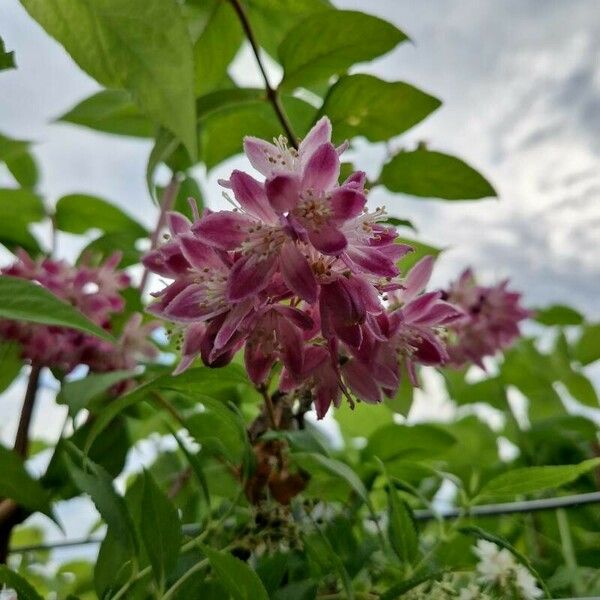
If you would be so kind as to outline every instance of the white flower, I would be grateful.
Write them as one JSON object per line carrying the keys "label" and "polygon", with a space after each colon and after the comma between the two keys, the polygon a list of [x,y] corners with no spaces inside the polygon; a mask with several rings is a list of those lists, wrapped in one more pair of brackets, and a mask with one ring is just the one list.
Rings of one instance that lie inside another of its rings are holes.
{"label": "white flower", "polygon": [[460,590],[459,600],[480,600],[482,594],[480,588],[476,584],[472,583],[469,586]]}
{"label": "white flower", "polygon": [[497,545],[486,540],[479,540],[473,551],[479,559],[477,569],[483,581],[494,584],[495,583],[503,584],[509,578],[514,571],[516,564],[513,556],[507,549],[500,549]]}
{"label": "white flower", "polygon": [[7,588],[3,586],[1,590],[0,591],[0,600],[18,600],[18,598],[16,590],[9,588]]}
{"label": "white flower", "polygon": [[543,592],[537,585],[536,580],[526,567],[519,565],[515,567],[516,584],[523,596],[524,600],[535,600],[543,596]]}

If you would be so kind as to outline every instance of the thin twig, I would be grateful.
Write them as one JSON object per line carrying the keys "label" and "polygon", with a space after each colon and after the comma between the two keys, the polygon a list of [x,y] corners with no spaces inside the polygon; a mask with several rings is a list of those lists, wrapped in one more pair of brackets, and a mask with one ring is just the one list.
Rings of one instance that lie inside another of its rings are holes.
{"label": "thin twig", "polygon": [[261,385],[258,389],[264,399],[265,405],[271,426],[275,430],[279,429],[277,422],[274,406],[270,395],[265,385]]}
{"label": "thin twig", "polygon": [[27,387],[24,399],[19,423],[14,445],[14,451],[23,458],[26,458],[29,444],[29,430],[37,394],[42,365],[32,364]]}
{"label": "thin twig", "polygon": [[230,0],[231,3],[239,19],[246,36],[250,44],[263,79],[268,100],[272,105],[275,112],[288,138],[288,140],[294,148],[298,149],[298,140],[283,107],[278,91],[271,86],[266,70],[261,58],[259,46],[255,35],[246,12],[239,0]]}
{"label": "thin twig", "polygon": [[[165,224],[167,213],[172,209],[178,194],[180,183],[175,172],[163,192],[160,204],[160,211],[156,226],[150,238],[151,244],[151,250],[153,250],[158,246],[161,232]],[[146,287],[149,275],[149,269],[144,266],[144,270],[142,276],[139,286],[139,291],[142,296]]]}

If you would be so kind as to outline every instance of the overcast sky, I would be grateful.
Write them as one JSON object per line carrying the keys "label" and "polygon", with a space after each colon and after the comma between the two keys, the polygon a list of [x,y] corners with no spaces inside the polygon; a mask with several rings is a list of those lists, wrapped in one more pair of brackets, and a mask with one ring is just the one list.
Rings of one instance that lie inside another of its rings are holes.
{"label": "overcast sky", "polygon": [[[363,9],[392,21],[413,39],[366,69],[387,80],[406,80],[441,98],[445,105],[408,135],[397,140],[394,147],[411,146],[423,139],[433,148],[459,155],[486,174],[500,193],[500,199],[473,203],[448,203],[394,196],[379,188],[371,196],[372,205],[385,204],[392,213],[413,220],[424,240],[449,249],[440,261],[435,283],[444,283],[469,263],[489,282],[508,275],[532,307],[557,302],[567,302],[598,318],[600,305],[597,299],[600,276],[600,16],[598,0],[339,0],[337,6]],[[96,83],[79,70],[66,53],[29,18],[17,0],[0,1],[0,34],[9,50],[15,51],[18,70],[0,72],[0,132],[17,138],[34,140],[42,174],[41,189],[50,204],[65,193],[82,192],[95,194],[118,203],[150,227],[156,216],[146,191],[144,174],[151,143],[99,133],[51,121],[99,88]],[[3,400],[0,437],[10,437],[15,424],[9,414],[17,414],[22,391],[15,386]],[[382,160],[383,150],[358,143],[353,154],[356,166],[373,173]],[[204,184],[210,206],[222,206],[216,179],[242,163],[237,158],[218,168]],[[52,392],[42,402],[47,419],[35,421],[35,435],[47,435],[62,422],[62,414],[51,412]],[[259,84],[250,55],[243,51],[233,71],[247,84]],[[74,241],[63,236],[65,254],[74,251]],[[0,172],[0,185],[8,184],[9,178]]]}

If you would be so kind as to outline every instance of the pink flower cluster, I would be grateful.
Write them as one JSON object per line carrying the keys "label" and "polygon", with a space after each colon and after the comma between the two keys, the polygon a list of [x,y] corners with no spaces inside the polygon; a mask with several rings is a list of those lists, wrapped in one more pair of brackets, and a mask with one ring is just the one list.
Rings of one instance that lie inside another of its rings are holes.
{"label": "pink flower cluster", "polygon": [[[148,339],[149,333],[158,326],[154,323],[143,325],[141,314],[134,314],[125,325],[118,341],[114,344],[76,330],[63,327],[0,319],[0,339],[17,341],[21,345],[23,358],[35,363],[60,370],[67,373],[80,364],[88,365],[91,371],[100,372],[135,368],[139,357],[152,358],[156,355],[156,349]],[[83,266],[75,267],[65,262],[42,258],[34,261],[25,251],[19,250],[15,263],[1,270],[1,274],[25,279],[36,282],[64,301],[74,306],[89,319],[109,332],[111,315],[122,311],[125,303],[119,292],[128,286],[130,282],[128,275],[116,269],[121,257],[116,253],[99,267]]]}
{"label": "pink flower cluster", "polygon": [[265,178],[261,182],[245,172],[235,170],[227,181],[220,182],[235,210],[197,214],[193,223],[177,212],[168,214],[171,237],[164,245],[146,255],[143,262],[149,270],[173,281],[156,294],[150,312],[184,327],[182,359],[177,371],[185,370],[199,354],[206,365],[221,366],[231,361],[235,353],[244,346],[246,368],[252,381],[259,386],[266,382],[276,360],[284,364],[280,384],[281,391],[310,387],[320,419],[332,404],[338,406],[343,395],[374,403],[397,392],[402,361],[416,384],[414,364],[442,364],[448,359],[440,329],[460,316],[460,311],[441,299],[441,292],[421,293],[431,275],[432,259],[424,258],[402,279],[395,263],[412,248],[397,242],[396,230],[382,223],[386,217],[382,208],[369,213],[366,207],[365,173],[356,172],[339,185],[341,147],[331,144],[331,123],[323,117],[295,150],[281,137],[272,144],[250,136],[243,141],[246,154],[253,167]]}
{"label": "pink flower cluster", "polygon": [[508,348],[520,335],[519,323],[533,314],[521,305],[521,294],[507,290],[508,281],[503,281],[496,285],[489,287],[478,285],[471,270],[467,268],[460,276],[444,293],[444,298],[464,311],[464,317],[451,324],[448,345],[451,366],[459,367],[472,362],[483,368],[483,357],[494,356],[498,351]]}

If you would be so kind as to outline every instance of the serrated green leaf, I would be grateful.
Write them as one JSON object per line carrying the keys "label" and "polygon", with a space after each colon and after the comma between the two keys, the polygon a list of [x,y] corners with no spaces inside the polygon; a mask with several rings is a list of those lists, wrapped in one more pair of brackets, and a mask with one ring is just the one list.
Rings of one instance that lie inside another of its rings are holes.
{"label": "serrated green leaf", "polygon": [[332,122],[334,142],[339,143],[357,136],[363,136],[371,142],[385,141],[406,131],[424,119],[441,105],[440,101],[432,96],[404,82],[387,82],[365,73],[341,77],[330,89],[320,110],[320,115],[327,115]]}
{"label": "serrated green leaf", "polygon": [[298,23],[285,37],[278,48],[279,59],[284,69],[284,76],[280,86],[283,90],[291,90],[299,86],[322,81],[333,75],[344,72],[355,63],[369,61],[392,50],[399,43],[407,39],[407,36],[393,25],[376,17],[356,11],[328,10],[313,14]]}
{"label": "serrated green leaf", "polygon": [[137,105],[152,119],[173,131],[182,141],[192,156],[196,153],[193,62],[191,41],[179,7],[174,0],[97,0],[93,4],[85,0],[22,0],[22,4],[32,17],[52,36],[61,43],[79,66],[104,86],[127,89]]}
{"label": "serrated green leaf", "polygon": [[535,310],[535,320],[545,325],[550,326],[559,325],[557,326],[579,325],[584,322],[583,316],[577,311],[569,306],[556,304],[542,309]]}
{"label": "serrated green leaf", "polygon": [[32,511],[39,511],[49,516],[53,515],[49,503],[49,493],[42,486],[39,482],[31,477],[24,467],[23,460],[14,452],[0,445],[0,497],[5,497],[13,500],[18,504]]}
{"label": "serrated green leaf", "polygon": [[0,590],[6,586],[16,591],[19,600],[42,600],[42,598],[26,580],[16,573],[12,571],[4,565],[0,565]]}
{"label": "serrated green leaf", "polygon": [[82,234],[92,229],[100,229],[106,233],[122,232],[144,238],[148,233],[145,228],[115,205],[97,197],[84,194],[70,194],[59,199],[56,205],[55,222],[58,229],[75,234]]}
{"label": "serrated green leaf", "polygon": [[44,288],[30,281],[9,276],[0,276],[0,317],[15,320],[26,321],[50,325],[57,325],[79,330],[111,342],[115,340],[104,330],[89,320],[81,313],[52,294]]}
{"label": "serrated green leaf", "polygon": [[455,157],[435,151],[420,148],[414,151],[397,153],[383,168],[378,181],[391,191],[419,197],[434,198],[449,200],[475,200],[498,195],[488,181],[474,169],[463,161]]}
{"label": "serrated green leaf", "polygon": [[226,553],[212,549],[207,546],[202,546],[202,550],[208,559],[217,577],[231,595],[234,600],[268,600],[269,597],[265,588],[257,574],[244,562]]}
{"label": "serrated green leaf", "polygon": [[487,482],[479,494],[479,498],[511,495],[515,496],[523,494],[528,494],[551,488],[559,488],[574,481],[586,473],[600,466],[600,458],[593,458],[574,465],[527,467],[516,469],[497,476]]}
{"label": "serrated green leaf", "polygon": [[156,125],[137,108],[128,92],[124,90],[104,89],[84,99],[63,115],[58,117],[57,121],[83,126],[94,130],[113,134],[136,137],[149,138],[153,137],[156,132]]}
{"label": "serrated green leaf", "polygon": [[144,482],[140,530],[142,539],[151,564],[155,580],[160,590],[164,590],[167,577],[174,568],[177,562],[181,541],[181,523],[176,508],[157,484],[151,474],[147,470],[144,474]]}

